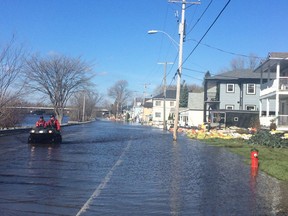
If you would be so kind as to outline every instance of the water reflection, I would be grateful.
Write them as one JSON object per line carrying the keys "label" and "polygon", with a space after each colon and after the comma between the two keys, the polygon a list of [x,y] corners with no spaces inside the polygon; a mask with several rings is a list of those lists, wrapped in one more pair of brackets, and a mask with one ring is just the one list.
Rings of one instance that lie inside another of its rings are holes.
{"label": "water reflection", "polygon": [[182,176],[180,172],[180,157],[179,152],[181,147],[180,146],[177,142],[173,142],[172,147],[171,169],[171,178],[172,178],[169,190],[170,194],[170,201],[171,215],[179,215],[179,214],[181,207],[181,195],[180,186],[181,176]]}
{"label": "water reflection", "polygon": [[251,194],[249,198],[250,200],[250,204],[248,205],[252,206],[250,208],[253,214],[255,213],[254,206],[257,206],[257,187],[256,189],[257,184],[256,179],[257,179],[258,171],[258,167],[251,166],[250,169],[250,186]]}
{"label": "water reflection", "polygon": [[[0,186],[0,215],[75,215],[95,191],[97,195],[86,211],[80,214],[84,216],[93,215],[200,215],[276,215],[280,212],[287,212],[283,207],[283,203],[287,205],[287,194],[286,199],[278,181],[244,164],[241,158],[221,148],[212,147],[197,141],[179,137],[176,143],[172,141],[171,134],[158,130],[143,127],[115,124],[107,122],[96,122],[91,124],[63,127],[63,143],[59,145],[27,145],[27,135],[2,139],[1,147]],[[101,193],[96,190],[99,185]]]}

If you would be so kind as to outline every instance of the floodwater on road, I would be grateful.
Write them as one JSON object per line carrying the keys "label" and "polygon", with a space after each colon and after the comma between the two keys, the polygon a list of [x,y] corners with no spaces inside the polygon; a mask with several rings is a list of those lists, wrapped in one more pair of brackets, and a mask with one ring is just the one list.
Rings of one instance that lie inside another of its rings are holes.
{"label": "floodwater on road", "polygon": [[98,215],[184,215],[283,215],[287,212],[287,201],[280,182],[259,171],[251,170],[249,165],[244,164],[242,158],[229,152],[223,148],[208,146],[196,140],[191,140],[179,134],[177,142],[173,142],[171,133],[157,129],[136,125],[128,125],[103,121],[98,121],[88,124],[71,126],[62,128],[63,143],[59,145],[27,145],[28,134],[22,134],[0,137],[0,215],[48,216],[53,215],[87,215],[91,216]]}

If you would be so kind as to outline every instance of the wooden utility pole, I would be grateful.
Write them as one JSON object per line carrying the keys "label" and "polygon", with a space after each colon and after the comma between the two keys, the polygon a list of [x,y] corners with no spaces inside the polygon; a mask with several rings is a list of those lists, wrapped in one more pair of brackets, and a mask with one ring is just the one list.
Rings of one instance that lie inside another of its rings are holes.
{"label": "wooden utility pole", "polygon": [[163,64],[164,66],[164,70],[163,85],[163,130],[167,130],[166,117],[166,74],[167,64],[174,64],[171,62],[160,62],[157,64]]}
{"label": "wooden utility pole", "polygon": [[183,57],[183,46],[184,40],[185,34],[184,36],[185,30],[185,14],[186,4],[200,4],[200,2],[186,2],[186,0],[169,0],[169,2],[176,3],[182,3],[181,21],[179,24],[179,33],[180,37],[179,46],[179,54],[177,74],[177,80],[176,97],[175,114],[174,119],[174,123],[173,140],[176,141],[177,139],[177,135],[179,116],[179,108],[181,80],[182,71]]}

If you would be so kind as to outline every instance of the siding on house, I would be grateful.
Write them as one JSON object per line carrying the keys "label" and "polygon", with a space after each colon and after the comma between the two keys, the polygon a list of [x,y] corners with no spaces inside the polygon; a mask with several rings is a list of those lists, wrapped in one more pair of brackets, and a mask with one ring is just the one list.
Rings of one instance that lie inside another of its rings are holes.
{"label": "siding on house", "polygon": [[[162,93],[152,98],[153,103],[152,112],[153,124],[156,125],[162,125],[163,123],[163,119],[164,115],[163,110],[164,112],[164,94]],[[167,121],[169,117],[172,113],[174,113],[175,108],[176,94],[176,90],[168,90],[166,91],[165,106],[165,120]]]}
{"label": "siding on house", "polygon": [[[247,106],[255,106],[255,111],[259,110],[259,104],[260,88],[260,84],[255,84],[255,94],[249,94],[247,90],[247,88],[248,84],[246,83],[247,84],[243,84],[243,110],[247,110]],[[250,82],[249,84],[251,84]]]}
{"label": "siding on house", "polygon": [[[260,88],[260,84],[257,84],[252,82],[244,83],[240,84],[231,82],[228,84],[233,84],[234,86],[234,92],[227,92],[227,83],[221,83],[220,86],[220,102],[219,109],[227,109],[227,106],[233,106],[233,110],[247,110],[247,106],[255,106],[255,110],[259,110],[259,102]],[[255,94],[248,94],[247,91],[247,85],[252,83],[255,84]]]}
{"label": "siding on house", "polygon": [[204,98],[204,94],[203,92],[199,93],[197,93],[189,92],[188,97],[188,108],[191,109],[197,110],[201,110],[203,111]]}
{"label": "siding on house", "polygon": [[239,104],[238,102],[240,98],[240,89],[238,85],[234,83],[228,83],[234,85],[234,92],[227,92],[227,85],[226,83],[222,83],[221,85],[220,83],[220,103],[219,108],[222,109],[226,109],[227,106],[231,106],[235,107],[232,109],[239,109]]}
{"label": "siding on house", "polygon": [[[204,121],[210,120],[212,119],[211,112],[216,113],[218,112],[225,113],[232,110],[239,113],[252,112],[250,113],[259,111],[260,107],[259,101],[260,95],[260,88],[261,78],[263,82],[267,82],[269,76],[253,73],[253,70],[235,70],[209,77],[205,79],[205,87],[204,91],[206,91],[205,99],[204,103],[205,103]],[[213,85],[217,88],[212,91],[216,94],[215,100],[211,100],[213,96],[210,90],[206,88],[210,85]],[[233,90],[227,91],[227,86],[233,86]],[[248,92],[248,86],[250,87]],[[262,106],[266,106],[263,103]]]}
{"label": "siding on house", "polygon": [[190,126],[197,127],[203,123],[203,114],[204,96],[204,92],[199,93],[195,93],[189,92],[188,97],[188,105],[187,109],[180,112],[180,125],[183,126]]}

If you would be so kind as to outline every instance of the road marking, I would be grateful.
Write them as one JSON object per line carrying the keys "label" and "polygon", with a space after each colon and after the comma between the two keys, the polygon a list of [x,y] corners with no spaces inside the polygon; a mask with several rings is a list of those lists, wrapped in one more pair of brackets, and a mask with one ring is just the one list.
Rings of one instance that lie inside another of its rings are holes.
{"label": "road marking", "polygon": [[82,207],[76,215],[76,216],[80,216],[83,213],[88,209],[89,209],[90,205],[93,201],[95,199],[100,195],[102,191],[106,186],[107,184],[110,180],[114,172],[119,165],[123,162],[123,158],[126,154],[131,145],[131,141],[129,141],[129,142],[123,151],[121,155],[117,161],[107,174],[100,184],[98,186],[91,196],[90,197]]}

